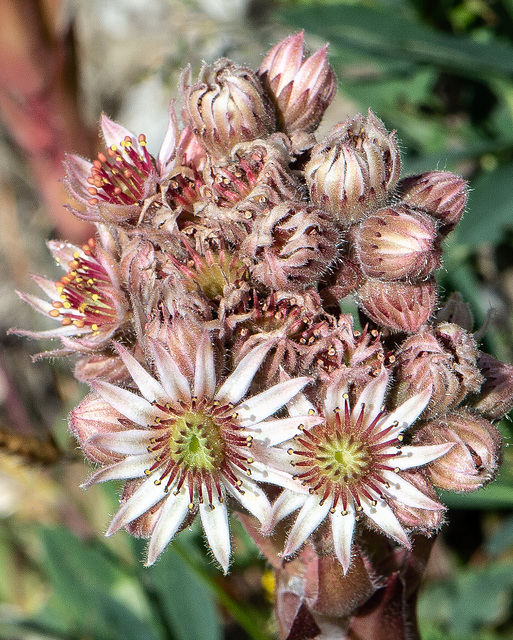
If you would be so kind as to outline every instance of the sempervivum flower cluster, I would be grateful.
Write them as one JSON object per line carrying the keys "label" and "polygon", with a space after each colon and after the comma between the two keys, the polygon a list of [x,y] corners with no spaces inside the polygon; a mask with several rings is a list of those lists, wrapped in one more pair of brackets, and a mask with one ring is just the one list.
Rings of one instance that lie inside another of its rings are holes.
{"label": "sempervivum flower cluster", "polygon": [[[48,300],[21,293],[22,298],[59,325],[42,333],[17,331],[31,337],[59,337],[63,348],[51,354],[78,355],[76,376],[93,390],[71,414],[70,427],[88,459],[99,466],[85,485],[113,479],[125,481],[120,507],[106,534],[122,528],[150,539],[147,564],[152,564],[172,538],[199,514],[212,553],[225,572],[230,564],[229,512],[233,510],[252,513],[265,535],[287,526],[283,558],[294,556],[305,543],[323,544],[347,573],[369,527],[408,549],[411,533],[434,534],[443,522],[443,509],[433,488],[471,491],[493,478],[500,460],[500,437],[492,423],[513,406],[513,368],[479,351],[467,307],[455,296],[439,311],[434,273],[441,265],[443,240],[459,221],[466,202],[466,182],[454,174],[436,171],[401,179],[399,149],[393,133],[371,112],[340,122],[320,141],[314,135],[337,87],[325,47],[308,57],[301,32],[273,47],[256,73],[225,58],[202,68],[196,81],[187,68],[180,84],[182,123],[171,103],[169,127],[157,158],[148,153],[145,135],[135,135],[103,115],[101,127],[106,146],[93,161],[70,155],[66,162],[68,190],[75,201],[72,213],[97,225],[97,236],[81,248],[60,241],[49,246],[66,273],[58,282],[35,277]],[[357,297],[361,326],[339,306],[346,296]]]}

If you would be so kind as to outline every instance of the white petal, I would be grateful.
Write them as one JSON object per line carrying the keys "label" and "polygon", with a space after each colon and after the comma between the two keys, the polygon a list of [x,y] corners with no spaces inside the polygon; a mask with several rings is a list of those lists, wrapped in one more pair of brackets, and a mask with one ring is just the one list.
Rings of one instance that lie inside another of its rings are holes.
{"label": "white petal", "polygon": [[85,489],[95,483],[113,480],[123,480],[139,478],[145,476],[145,470],[152,466],[154,459],[154,455],[150,454],[143,454],[145,455],[130,456],[119,462],[109,466],[101,468],[91,475],[86,482],[80,486]]}
{"label": "white petal", "polygon": [[264,491],[252,480],[236,471],[235,476],[242,481],[241,490],[236,489],[228,479],[224,478],[224,482],[226,487],[230,492],[250,513],[256,517],[263,526],[267,526],[270,520],[271,512],[271,505]]}
{"label": "white petal", "polygon": [[303,393],[298,393],[287,405],[289,415],[293,417],[307,415],[311,412],[317,414],[317,411],[314,406],[306,397]]}
{"label": "white petal", "polygon": [[146,566],[152,565],[160,555],[166,546],[174,536],[187,515],[189,510],[189,492],[183,489],[176,497],[172,491],[168,493],[161,510],[160,515],[151,536],[148,548]]}
{"label": "white petal", "polygon": [[286,545],[283,554],[286,556],[293,554],[307,539],[310,535],[325,518],[332,504],[330,500],[326,500],[323,505],[320,505],[320,499],[318,495],[311,495],[306,500],[287,539]]}
{"label": "white petal", "polygon": [[114,517],[105,535],[110,536],[121,528],[135,519],[150,509],[167,495],[164,491],[164,485],[155,485],[153,477],[149,477],[135,492],[126,502],[124,502]]}
{"label": "white petal", "polygon": [[419,446],[404,446],[398,449],[395,447],[390,447],[382,450],[381,454],[396,453],[397,456],[389,460],[389,465],[399,469],[404,470],[424,465],[444,455],[453,447],[455,443],[443,443],[443,444]]}
{"label": "white petal", "polygon": [[309,497],[308,493],[300,494],[292,491],[284,490],[276,500],[272,507],[271,519],[267,528],[262,528],[264,534],[268,534],[274,529],[275,525],[290,514],[303,506]]}
{"label": "white petal", "polygon": [[382,471],[380,475],[390,484],[390,488],[384,489],[385,493],[391,497],[404,504],[411,507],[432,510],[440,509],[441,505],[427,496],[422,492],[396,473],[389,471]]}
{"label": "white petal", "polygon": [[56,286],[55,281],[36,275],[32,275],[31,277],[50,299],[56,301],[60,301],[60,294],[57,290]]}
{"label": "white petal", "polygon": [[208,332],[205,331],[196,352],[194,390],[194,395],[198,398],[212,398],[214,394],[216,382],[215,369],[212,347]]}
{"label": "white petal", "polygon": [[90,384],[105,401],[124,416],[141,426],[146,426],[154,422],[155,417],[166,418],[167,414],[161,411],[156,407],[152,406],[147,400],[127,390],[103,381],[96,381]]}
{"label": "white petal", "polygon": [[[46,243],[56,262],[66,271],[68,270],[68,263],[74,259],[74,254],[77,253],[83,256],[83,251],[77,246],[65,241],[59,240],[51,240]],[[92,166],[90,162],[77,156],[67,156],[72,158],[73,162],[77,161],[77,165],[84,171],[84,177],[89,175]]]}
{"label": "white petal", "polygon": [[385,369],[382,369],[379,376],[365,386],[356,403],[352,409],[352,414],[353,420],[357,419],[364,405],[365,405],[364,414],[364,419],[362,425],[362,431],[372,422],[379,413],[384,402],[387,385],[389,377]]}
{"label": "white petal", "polygon": [[[212,502],[214,509],[204,503],[200,505],[200,514],[203,528],[209,544],[216,559],[221,566],[225,574],[227,573],[229,564],[231,548],[227,509],[224,503],[220,502],[217,496],[214,493]],[[208,495],[206,488],[205,486],[203,490],[203,495]]]}
{"label": "white petal", "polygon": [[252,435],[255,439],[265,441],[269,445],[276,445],[293,438],[293,436],[301,433],[300,424],[307,430],[324,421],[324,417],[317,415],[303,415],[296,417],[279,419],[260,422],[253,429],[249,429],[245,431],[248,435]]}
{"label": "white petal", "polygon": [[330,514],[331,525],[335,552],[339,561],[344,569],[344,574],[347,573],[351,560],[351,553],[353,534],[355,523],[355,516],[354,509],[348,505],[347,514],[343,515],[339,508],[335,513]]}
{"label": "white petal", "polygon": [[239,421],[242,426],[249,426],[257,423],[273,414],[299,392],[306,385],[313,379],[307,377],[296,378],[277,384],[263,392],[247,400],[242,404],[236,407],[235,411],[239,414]]}
{"label": "white petal", "polygon": [[432,394],[431,387],[407,400],[385,418],[380,424],[378,429],[382,429],[397,421],[398,425],[386,434],[385,440],[389,440],[394,438],[411,425],[412,425],[428,404]]}
{"label": "white petal", "polygon": [[255,481],[267,483],[288,489],[296,493],[307,494],[308,490],[296,480],[295,481],[288,470],[286,471],[274,469],[255,460],[255,461],[251,466],[252,476]]}
{"label": "white petal", "polygon": [[134,357],[131,353],[120,344],[114,344],[115,347],[132,378],[137,385],[142,394],[150,403],[154,401],[164,404],[169,401],[169,398],[158,381],[150,375]]}
{"label": "white petal", "polygon": [[153,432],[149,430],[130,429],[130,430],[93,435],[87,440],[87,444],[93,444],[94,446],[106,449],[112,452],[124,455],[137,455],[147,453],[147,449],[153,436]]}
{"label": "white petal", "polygon": [[174,109],[174,100],[172,100],[170,104],[169,113],[169,123],[157,160],[157,167],[161,178],[163,178],[167,172],[175,163],[171,161],[175,159],[176,146],[178,135],[178,127],[176,115]]}
{"label": "white petal", "polygon": [[252,349],[240,362],[236,368],[223,384],[216,395],[217,398],[223,402],[229,402],[236,404],[246,393],[256,373],[266,356],[274,341],[268,341]]}
{"label": "white petal", "polygon": [[126,128],[110,119],[103,113],[101,117],[101,127],[103,135],[107,148],[113,145],[119,148],[120,144],[127,136],[132,139],[135,148],[140,153],[140,147],[136,136]]}
{"label": "white petal", "polygon": [[191,398],[191,392],[189,383],[187,379],[181,372],[177,364],[171,355],[158,341],[151,339],[149,341],[161,384],[169,397],[170,401],[183,400],[188,402]]}
{"label": "white petal", "polygon": [[404,530],[394,514],[390,506],[386,502],[379,500],[376,506],[371,505],[369,501],[365,498],[361,497],[361,503],[364,512],[383,532],[409,548],[410,544],[405,531]]}
{"label": "white petal", "polygon": [[332,414],[337,407],[343,410],[345,401],[344,396],[348,391],[348,385],[346,377],[340,377],[339,379],[327,387],[323,403],[325,414],[328,416]]}

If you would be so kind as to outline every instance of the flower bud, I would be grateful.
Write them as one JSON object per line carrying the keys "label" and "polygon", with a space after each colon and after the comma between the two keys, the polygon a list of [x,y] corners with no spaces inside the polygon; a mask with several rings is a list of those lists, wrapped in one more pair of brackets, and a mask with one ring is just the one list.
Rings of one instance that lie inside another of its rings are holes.
{"label": "flower bud", "polygon": [[480,353],[477,364],[484,377],[484,381],[479,394],[473,404],[474,409],[489,419],[494,420],[502,417],[513,408],[513,366],[499,361],[485,353]]}
{"label": "flower bud", "polygon": [[300,32],[287,38],[272,48],[265,57],[260,67],[258,75],[264,87],[272,98],[276,108],[279,129],[290,135],[296,131],[313,132],[319,124],[336,91],[336,77],[328,62],[326,45],[308,58],[305,53],[303,44],[304,32]]}
{"label": "flower bud", "polygon": [[186,70],[182,77],[182,87],[184,98],[184,115],[190,122],[195,133],[209,153],[221,158],[227,156],[236,144],[266,136],[274,130],[275,118],[274,111],[257,78],[251,70],[238,66],[224,58],[211,65],[204,65],[200,73],[198,83],[189,86],[190,69]]}
{"label": "flower bud", "polygon": [[305,176],[313,202],[331,213],[340,225],[347,226],[365,217],[371,211],[385,204],[389,190],[393,189],[399,177],[400,169],[400,155],[394,135],[386,132],[382,122],[370,111],[367,117],[360,115],[336,126],[325,140],[313,148],[311,158],[305,168]]}
{"label": "flower bud", "polygon": [[501,461],[501,436],[495,427],[488,421],[464,409],[460,409],[456,412],[449,414],[442,419],[429,421],[416,435],[415,440],[423,444],[438,444],[450,442],[455,443],[451,450],[443,456],[432,462],[426,468],[427,475],[434,485],[442,489],[463,492],[474,491],[491,481],[495,476]]}
{"label": "flower bud", "polygon": [[384,282],[372,279],[367,280],[358,290],[357,296],[360,307],[368,317],[379,325],[386,327],[395,332],[415,333],[431,316],[435,305],[437,288],[435,280],[431,279],[414,284],[396,281]]}
{"label": "flower bud", "polygon": [[468,188],[467,182],[453,173],[440,171],[434,171],[404,178],[398,183],[397,188],[403,202],[413,207],[423,210],[441,221],[440,234],[447,235],[460,220],[466,204]]}
{"label": "flower bud", "polygon": [[301,290],[319,278],[327,269],[336,256],[337,250],[338,233],[333,224],[324,212],[301,203],[285,203],[272,209],[256,221],[252,232],[243,244],[242,253],[256,258],[257,262],[252,271],[252,276],[272,289],[290,291]]}
{"label": "flower bud", "polygon": [[388,280],[425,278],[441,265],[441,251],[438,246],[435,223],[429,216],[415,212],[405,205],[392,208],[381,209],[371,216],[363,220],[355,229],[355,247],[356,255],[364,273],[369,277]]}
{"label": "flower bud", "polygon": [[473,336],[460,327],[446,323],[437,327],[434,334],[431,330],[424,330],[406,340],[395,353],[395,363],[396,397],[399,404],[431,386],[432,394],[429,403],[423,413],[423,417],[433,417],[443,415],[460,404],[468,393],[480,389],[481,377],[476,365],[477,349]]}

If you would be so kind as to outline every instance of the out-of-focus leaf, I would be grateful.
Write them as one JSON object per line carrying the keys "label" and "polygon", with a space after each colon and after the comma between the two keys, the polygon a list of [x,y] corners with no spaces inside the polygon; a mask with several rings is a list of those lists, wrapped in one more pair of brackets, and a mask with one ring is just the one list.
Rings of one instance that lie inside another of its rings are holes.
{"label": "out-of-focus leaf", "polygon": [[49,581],[53,592],[45,609],[34,620],[47,629],[84,636],[90,636],[96,640],[118,640],[129,638],[157,639],[149,619],[144,620],[137,614],[148,615],[150,608],[143,592],[134,581],[109,559],[99,544],[81,541],[68,531],[61,528],[43,528],[41,536],[43,546],[42,569]]}
{"label": "out-of-focus leaf", "polygon": [[447,506],[451,508],[474,509],[513,509],[513,482],[503,482],[500,479],[483,488],[471,493],[461,494],[457,494],[449,492],[442,492],[441,500]]}
{"label": "out-of-focus leaf", "polygon": [[[151,588],[159,599],[164,614],[176,640],[220,640],[222,636],[222,629],[216,606],[210,590],[192,566],[176,551],[176,543],[167,548],[155,565],[143,570],[146,575],[142,575],[147,586],[151,583]],[[182,546],[186,553],[193,553],[191,546],[186,544]]]}
{"label": "out-of-focus leaf", "polygon": [[482,173],[473,182],[467,211],[455,231],[456,238],[468,245],[474,247],[485,242],[493,243],[499,241],[505,227],[513,227],[513,162],[498,166],[495,170]]}
{"label": "out-of-focus leaf", "polygon": [[490,75],[513,75],[513,48],[505,43],[493,42],[484,43],[478,42],[467,36],[455,36],[438,32],[429,27],[403,17],[396,11],[389,11],[376,8],[357,6],[330,6],[314,4],[305,7],[280,12],[281,19],[298,28],[308,27],[309,33],[314,33],[327,40],[334,46],[351,46],[364,51],[388,58],[404,58],[421,63],[434,64],[446,69],[469,75],[473,77],[480,76],[488,79]]}
{"label": "out-of-focus leaf", "polygon": [[513,565],[509,563],[498,563],[478,569],[471,567],[462,570],[447,582],[434,584],[427,587],[421,595],[419,602],[419,617],[430,622],[448,632],[448,636],[459,640],[483,637],[479,635],[472,635],[485,625],[498,625],[507,618],[513,587]]}
{"label": "out-of-focus leaf", "polygon": [[497,530],[492,533],[485,543],[485,550],[489,555],[496,556],[501,554],[513,548],[513,516],[509,516],[505,521],[501,523]]}

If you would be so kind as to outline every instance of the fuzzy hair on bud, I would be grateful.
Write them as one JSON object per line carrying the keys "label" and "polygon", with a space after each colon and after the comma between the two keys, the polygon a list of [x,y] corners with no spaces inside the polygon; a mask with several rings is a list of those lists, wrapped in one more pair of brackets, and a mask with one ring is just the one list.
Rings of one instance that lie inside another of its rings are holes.
{"label": "fuzzy hair on bud", "polygon": [[263,85],[273,100],[276,108],[279,129],[290,135],[297,131],[311,133],[317,128],[326,109],[332,101],[336,91],[336,77],[327,59],[327,44],[308,58],[303,47],[304,32],[300,32],[287,38],[273,47],[266,55],[260,67],[258,75]]}
{"label": "fuzzy hair on bud", "polygon": [[305,167],[305,176],[312,200],[319,206],[329,211],[341,226],[347,226],[367,216],[369,212],[383,206],[386,202],[389,190],[393,189],[399,177],[400,171],[400,157],[394,133],[388,134],[382,122],[370,111],[367,117],[360,115],[334,127],[326,139],[313,148],[310,160]]}
{"label": "fuzzy hair on bud", "polygon": [[355,229],[355,252],[363,271],[368,277],[386,280],[413,279],[424,279],[441,265],[441,251],[437,244],[437,235],[434,222],[429,216],[417,213],[405,206],[396,206],[378,210],[375,214],[364,219]]}
{"label": "fuzzy hair on bud", "polygon": [[185,116],[193,128],[195,134],[209,153],[220,158],[227,157],[236,144],[267,136],[274,130],[275,120],[274,109],[255,74],[249,69],[235,65],[230,60],[222,58],[212,65],[205,64],[201,70],[197,83],[190,85],[190,69],[184,72],[182,79],[185,107]]}

